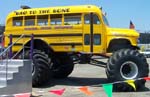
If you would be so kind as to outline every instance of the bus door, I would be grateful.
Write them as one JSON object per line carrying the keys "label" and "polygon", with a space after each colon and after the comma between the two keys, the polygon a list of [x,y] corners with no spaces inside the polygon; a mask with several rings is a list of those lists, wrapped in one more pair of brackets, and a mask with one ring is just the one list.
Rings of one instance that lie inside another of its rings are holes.
{"label": "bus door", "polygon": [[[84,37],[83,35],[84,39],[84,47],[83,45],[84,52],[90,52],[97,53],[101,53],[103,52],[102,47],[102,24],[99,17],[97,15],[93,13],[88,13],[90,14],[84,14],[84,23],[83,27]],[[92,31],[93,29],[92,34],[91,33],[91,29]],[[91,28],[92,26],[92,29]]]}

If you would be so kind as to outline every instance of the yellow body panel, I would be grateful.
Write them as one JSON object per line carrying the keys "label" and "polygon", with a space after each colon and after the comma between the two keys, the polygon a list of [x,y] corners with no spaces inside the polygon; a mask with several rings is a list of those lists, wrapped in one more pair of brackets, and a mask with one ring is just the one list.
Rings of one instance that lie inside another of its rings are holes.
{"label": "yellow body panel", "polygon": [[132,45],[133,46],[137,46],[137,41],[139,36],[139,32],[138,34],[135,30],[124,29],[114,28],[108,28],[107,37],[107,48],[111,40],[116,39],[126,39],[130,41]]}
{"label": "yellow body panel", "polygon": [[[130,41],[131,45],[136,46],[137,46],[137,39],[140,35],[134,30],[124,29],[110,28],[105,24],[103,18],[103,14],[100,8],[96,6],[92,5],[82,5],[80,6],[62,6],[58,7],[42,8],[22,9],[11,12],[8,16],[6,21],[5,36],[5,47],[7,47],[9,43],[9,39],[8,37],[11,33],[13,37],[13,42],[14,42],[20,37],[18,36],[23,34],[27,36],[28,37],[23,38],[16,43],[20,45],[14,45],[13,47],[13,51],[15,52],[21,49],[23,44],[24,46],[29,40],[30,42],[30,35],[33,34],[35,39],[40,39],[47,43],[55,52],[84,52],[89,53],[90,51],[90,45],[85,45],[84,40],[86,34],[90,35],[90,24],[85,24],[84,17],[84,15],[88,14],[92,12],[92,13],[96,14],[101,23],[97,24],[93,24],[93,32],[94,36],[95,34],[100,36],[100,44],[96,45],[93,45],[93,53],[107,53],[107,49],[111,40],[116,39],[126,39]],[[76,14],[81,14],[81,23],[76,25],[65,25],[64,20],[64,16],[67,14],[71,14],[69,15]],[[48,15],[48,24],[45,26],[38,26],[37,23],[37,16],[39,16],[40,15]],[[62,24],[60,25],[52,25],[50,24],[51,20],[51,18],[50,20],[51,15],[62,15]],[[25,26],[25,20],[24,20],[26,16],[35,16],[35,25],[33,26]],[[13,26],[13,18],[15,17],[23,17],[23,21],[22,26]],[[74,46],[71,45],[74,44]]]}

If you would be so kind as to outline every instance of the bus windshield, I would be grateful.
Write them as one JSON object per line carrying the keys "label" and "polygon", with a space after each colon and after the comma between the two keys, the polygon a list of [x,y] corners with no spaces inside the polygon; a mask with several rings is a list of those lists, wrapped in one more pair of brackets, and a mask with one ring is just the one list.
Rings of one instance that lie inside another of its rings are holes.
{"label": "bus windshield", "polygon": [[109,23],[106,17],[106,16],[103,15],[103,20],[106,25],[109,26]]}

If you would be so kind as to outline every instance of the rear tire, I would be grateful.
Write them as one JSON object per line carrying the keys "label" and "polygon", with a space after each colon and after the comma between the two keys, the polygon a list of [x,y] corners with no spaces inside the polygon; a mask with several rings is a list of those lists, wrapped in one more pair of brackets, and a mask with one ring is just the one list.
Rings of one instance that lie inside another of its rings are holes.
{"label": "rear tire", "polygon": [[[32,69],[32,85],[35,87],[40,86],[44,84],[50,80],[48,79],[52,77],[52,71],[51,73],[50,68],[52,64],[50,59],[47,54],[44,54],[46,53],[39,50],[35,50],[37,49],[33,50],[33,54]],[[24,60],[25,59],[29,59],[30,57],[29,58],[30,54],[30,51],[28,50],[26,50],[24,54]],[[23,59],[23,56],[21,56],[22,57]]]}
{"label": "rear tire", "polygon": [[[146,59],[142,53],[141,55],[138,51],[129,49],[123,49],[121,50],[120,50],[116,52],[112,55],[108,61],[107,65],[106,72],[108,79],[112,82],[117,81],[121,81],[135,79],[146,77],[148,76],[149,71],[148,67],[148,63],[147,63]],[[120,91],[133,91],[134,89],[132,87],[125,83],[114,84],[114,89],[116,89]],[[137,80],[135,81],[135,85],[137,89],[137,90],[145,86],[145,80]]]}
{"label": "rear tire", "polygon": [[59,53],[61,54],[57,54],[54,59],[52,69],[53,73],[53,77],[56,78],[65,78],[70,74],[72,73],[74,66],[73,61],[67,53]]}

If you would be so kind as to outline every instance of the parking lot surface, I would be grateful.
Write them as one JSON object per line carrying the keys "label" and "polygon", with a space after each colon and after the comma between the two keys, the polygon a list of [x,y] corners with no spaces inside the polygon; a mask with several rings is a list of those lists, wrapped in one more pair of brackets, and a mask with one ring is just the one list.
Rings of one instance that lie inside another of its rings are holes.
{"label": "parking lot surface", "polygon": [[[50,81],[45,86],[38,88],[33,88],[33,95],[37,96],[41,95],[41,97],[58,97],[58,95],[53,94],[48,92],[48,91],[53,90],[61,89],[65,89],[65,91],[63,95],[60,97],[86,97],[88,96],[80,91],[79,91],[78,87],[84,86],[88,86],[88,89],[93,92],[93,95],[90,97],[108,97],[101,86],[97,87],[93,87],[93,85],[97,85],[107,83],[107,81],[108,81],[105,73],[105,69],[100,67],[87,64],[76,64],[74,70],[71,75],[67,78],[63,79],[54,79]],[[150,81],[147,81],[146,83],[146,87],[140,91],[134,92],[113,92],[113,97],[150,97]],[[150,59],[147,59],[149,64],[150,64]],[[105,61],[107,60],[103,59],[101,59]],[[150,65],[149,68],[150,70]]]}

